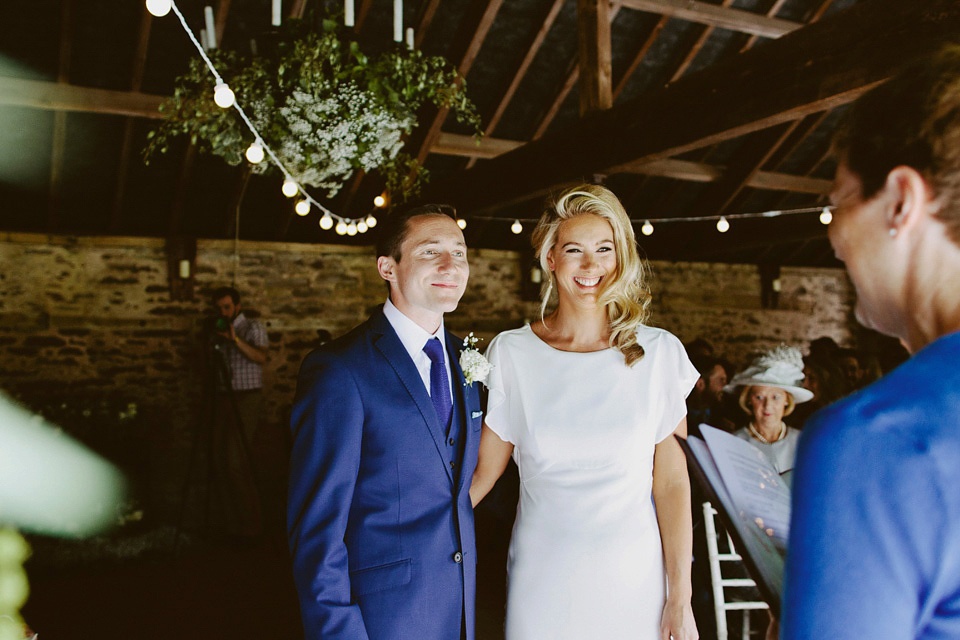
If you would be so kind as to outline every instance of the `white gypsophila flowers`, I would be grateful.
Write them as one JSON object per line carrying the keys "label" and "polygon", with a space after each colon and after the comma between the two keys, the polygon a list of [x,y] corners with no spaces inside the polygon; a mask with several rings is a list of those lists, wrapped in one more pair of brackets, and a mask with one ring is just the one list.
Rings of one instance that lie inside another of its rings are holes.
{"label": "white gypsophila flowers", "polygon": [[[326,189],[331,198],[358,166],[366,171],[376,169],[396,157],[403,145],[403,136],[411,130],[415,123],[414,114],[392,111],[377,103],[371,94],[350,83],[335,87],[329,82],[317,87],[317,94],[300,91],[293,91],[278,112],[293,135],[283,140],[275,151],[295,179],[303,184]],[[254,170],[265,171],[268,167],[264,166]],[[265,111],[266,105],[256,105]]]}
{"label": "white gypsophila flowers", "polygon": [[476,382],[484,383],[492,368],[491,364],[479,351],[475,346],[479,339],[471,332],[464,340],[459,362],[465,378],[465,386]]}

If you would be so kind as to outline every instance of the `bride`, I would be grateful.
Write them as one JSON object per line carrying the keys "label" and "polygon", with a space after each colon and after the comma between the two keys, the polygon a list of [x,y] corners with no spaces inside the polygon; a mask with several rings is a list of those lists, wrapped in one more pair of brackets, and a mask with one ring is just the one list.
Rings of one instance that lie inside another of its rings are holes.
{"label": "bride", "polygon": [[509,554],[506,640],[585,638],[663,640],[696,640],[697,634],[690,604],[691,519],[689,485],[684,455],[672,435],[686,436],[685,397],[699,377],[678,339],[666,331],[643,325],[650,297],[630,220],[614,194],[602,186],[584,185],[565,191],[542,216],[532,238],[541,266],[551,275],[543,306],[555,285],[559,296],[557,310],[528,326],[502,333],[492,341],[486,355],[494,366],[488,381],[490,394],[477,466],[470,492],[474,506],[489,492],[512,455],[518,465],[522,485]]}

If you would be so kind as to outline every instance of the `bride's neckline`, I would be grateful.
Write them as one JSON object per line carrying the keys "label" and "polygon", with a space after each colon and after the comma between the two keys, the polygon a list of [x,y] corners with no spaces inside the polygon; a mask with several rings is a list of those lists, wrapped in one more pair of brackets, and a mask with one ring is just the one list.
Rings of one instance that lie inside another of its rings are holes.
{"label": "bride's neckline", "polygon": [[600,349],[585,351],[579,351],[563,349],[556,347],[545,340],[534,331],[532,323],[525,326],[526,328],[536,340],[548,348],[559,353],[576,354],[588,354],[603,353],[614,349],[614,347],[608,347]]}

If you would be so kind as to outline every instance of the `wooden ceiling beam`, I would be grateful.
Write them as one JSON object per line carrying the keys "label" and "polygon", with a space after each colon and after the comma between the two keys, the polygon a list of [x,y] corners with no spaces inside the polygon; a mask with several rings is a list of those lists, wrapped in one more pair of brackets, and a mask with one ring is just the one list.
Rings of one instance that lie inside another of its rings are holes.
{"label": "wooden ceiling beam", "polygon": [[[447,58],[454,64],[462,77],[466,77],[495,18],[504,0],[471,0],[465,11],[451,49],[447,54]],[[424,132],[419,143],[416,157],[422,165],[432,146],[450,109],[428,109],[433,115],[426,126],[422,125]]]}
{"label": "wooden ceiling beam", "polygon": [[[537,140],[543,135],[558,113],[560,108],[573,88],[579,80],[580,74],[580,60],[578,55],[571,61],[566,79],[551,104],[547,109],[538,124],[532,139]],[[620,9],[620,3],[615,0],[611,5],[608,15],[610,23],[612,23]]]}
{"label": "wooden ceiling beam", "polygon": [[578,54],[580,62],[580,116],[608,109],[613,105],[612,90],[612,68],[611,27],[609,13],[609,0],[577,0]]}
{"label": "wooden ceiling beam", "polygon": [[640,65],[669,20],[669,16],[662,16],[658,22],[648,35],[614,88],[614,99],[616,99],[622,91],[633,74]]}
{"label": "wooden ceiling beam", "polygon": [[770,38],[778,38],[803,26],[803,24],[769,17],[738,9],[701,2],[696,0],[621,0],[624,7],[673,17],[689,21]]}
{"label": "wooden ceiling beam", "polygon": [[59,82],[41,81],[7,77],[0,77],[0,105],[34,108],[58,111],[71,111],[142,117],[158,119],[162,117],[158,107],[167,96],[150,95],[132,91],[119,91],[77,86]]}
{"label": "wooden ceiling beam", "polygon": [[420,49],[423,41],[428,31],[439,4],[439,0],[427,0],[421,6],[420,12],[418,16],[414,42],[415,48]]}
{"label": "wooden ceiling beam", "polygon": [[[130,163],[130,158],[133,152],[133,130],[135,122],[134,117],[126,117],[124,125],[124,130],[119,161],[108,230],[109,233],[116,233],[120,227],[120,221]],[[133,61],[131,75],[131,90],[136,92],[140,90],[144,73],[153,16],[149,13],[144,4],[141,8],[141,16],[136,49]]]}
{"label": "wooden ceiling beam", "polygon": [[[55,231],[59,227],[63,166],[66,144],[66,131],[67,125],[66,112],[56,111],[54,117],[51,156],[51,163],[48,200],[47,227],[48,231]],[[64,0],[61,10],[59,57],[58,70],[58,82],[65,83],[69,74],[72,43],[73,9],[73,0]]]}
{"label": "wooden ceiling beam", "polygon": [[424,199],[449,202],[465,212],[479,213],[548,193],[553,187],[595,173],[614,173],[620,165],[670,157],[848,103],[889,76],[904,62],[936,49],[941,42],[955,39],[960,27],[960,4],[950,0],[931,0],[919,6],[892,0],[867,0],[776,40],[770,40],[742,54],[712,66],[709,71],[688,75],[667,87],[589,117],[566,130],[552,134],[446,180],[426,186]]}

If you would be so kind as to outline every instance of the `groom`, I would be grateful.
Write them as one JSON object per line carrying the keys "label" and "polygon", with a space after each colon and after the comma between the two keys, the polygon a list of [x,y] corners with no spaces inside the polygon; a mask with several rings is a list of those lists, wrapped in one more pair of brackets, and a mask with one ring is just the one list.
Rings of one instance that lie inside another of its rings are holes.
{"label": "groom", "polygon": [[383,307],[357,329],[309,354],[302,364],[291,420],[294,437],[288,509],[289,539],[306,640],[470,640],[474,639],[476,558],[473,515],[468,492],[476,462],[482,418],[476,385],[466,386],[458,360],[462,342],[444,329],[443,314],[456,309],[470,275],[463,234],[444,206],[428,205],[386,219],[377,248],[377,271],[388,284],[389,296]]}

